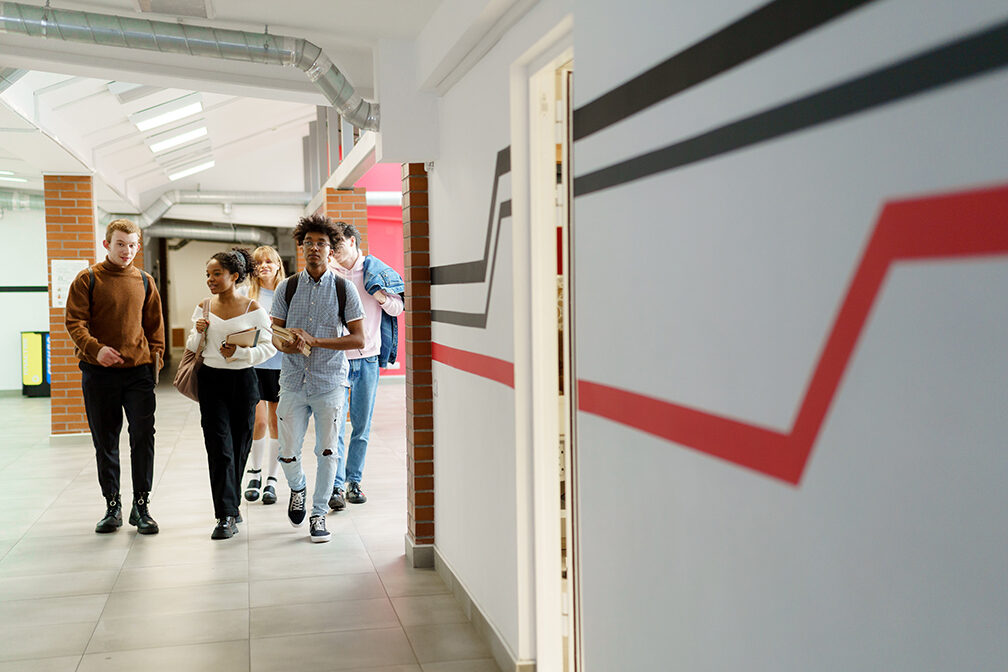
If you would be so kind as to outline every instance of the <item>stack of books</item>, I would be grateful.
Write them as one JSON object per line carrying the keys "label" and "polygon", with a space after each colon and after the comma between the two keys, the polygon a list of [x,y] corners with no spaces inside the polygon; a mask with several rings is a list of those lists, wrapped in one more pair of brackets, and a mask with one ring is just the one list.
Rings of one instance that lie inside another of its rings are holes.
{"label": "stack of books", "polygon": [[[293,343],[297,340],[294,334],[287,328],[274,325],[273,330],[274,335],[285,344],[289,344]],[[304,356],[309,356],[311,352],[311,347],[306,344],[302,343],[299,350]]]}

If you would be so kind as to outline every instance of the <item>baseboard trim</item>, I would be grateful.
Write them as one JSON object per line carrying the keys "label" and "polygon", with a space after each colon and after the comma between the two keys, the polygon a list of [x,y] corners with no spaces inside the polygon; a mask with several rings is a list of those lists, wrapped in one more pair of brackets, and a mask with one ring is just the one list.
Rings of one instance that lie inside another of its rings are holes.
{"label": "baseboard trim", "polygon": [[414,568],[423,568],[427,569],[435,567],[434,554],[434,546],[430,544],[416,544],[410,537],[409,532],[405,536],[405,553],[408,566]]}
{"label": "baseboard trim", "polygon": [[504,672],[536,672],[535,660],[518,660],[494,625],[486,617],[463,584],[439,552],[438,548],[433,546],[433,561],[435,569],[441,577],[480,636],[486,641],[499,668]]}
{"label": "baseboard trim", "polygon": [[49,440],[50,445],[67,445],[71,444],[82,445],[91,442],[91,437],[90,433],[75,433],[71,434],[62,434],[58,435],[50,433]]}

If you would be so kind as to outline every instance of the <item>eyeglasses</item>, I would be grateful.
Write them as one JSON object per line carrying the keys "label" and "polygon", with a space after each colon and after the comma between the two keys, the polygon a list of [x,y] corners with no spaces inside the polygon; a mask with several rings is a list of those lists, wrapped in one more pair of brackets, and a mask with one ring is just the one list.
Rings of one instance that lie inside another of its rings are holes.
{"label": "eyeglasses", "polygon": [[323,249],[329,246],[331,244],[327,241],[314,242],[306,240],[302,243],[302,247],[306,249]]}

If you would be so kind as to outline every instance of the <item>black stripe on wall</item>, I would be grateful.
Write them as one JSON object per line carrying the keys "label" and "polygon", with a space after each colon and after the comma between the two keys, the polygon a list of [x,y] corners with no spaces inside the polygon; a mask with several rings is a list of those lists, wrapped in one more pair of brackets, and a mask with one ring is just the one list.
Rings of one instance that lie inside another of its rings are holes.
{"label": "black stripe on wall", "polygon": [[491,259],[486,299],[483,313],[470,313],[455,311],[431,310],[431,321],[462,326],[481,328],[485,328],[489,311],[490,300],[492,295],[492,291],[502,220],[511,217],[512,212],[510,199],[500,203],[497,221],[496,234],[494,238],[494,250]]}
{"label": "black stripe on wall", "polygon": [[0,286],[0,293],[31,293],[48,292],[48,286]]}
{"label": "black stripe on wall", "polygon": [[575,110],[573,114],[573,139],[577,141],[698,84],[725,72],[782,44],[874,0],[775,0],[743,17],[629,81]]}
{"label": "black stripe on wall", "polygon": [[[486,279],[486,272],[489,259],[494,209],[497,199],[499,183],[502,177],[510,172],[510,146],[500,150],[497,154],[489,211],[484,252],[481,260],[436,266],[430,268],[430,285],[438,285],[480,283]],[[507,207],[510,213],[510,202]]]}
{"label": "black stripe on wall", "polygon": [[582,196],[711,158],[922,93],[1003,67],[1008,63],[1008,22],[1001,22],[993,27],[843,83],[648,153],[575,178],[574,196]]}

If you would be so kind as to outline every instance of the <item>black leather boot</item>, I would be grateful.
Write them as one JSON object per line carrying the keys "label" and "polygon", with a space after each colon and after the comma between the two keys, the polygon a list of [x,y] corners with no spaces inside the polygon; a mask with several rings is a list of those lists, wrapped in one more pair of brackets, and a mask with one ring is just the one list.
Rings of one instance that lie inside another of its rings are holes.
{"label": "black leather boot", "polygon": [[160,531],[157,522],[151,517],[148,509],[149,501],[149,492],[139,492],[134,494],[134,499],[129,521],[130,524],[136,526],[139,534],[156,534]]}
{"label": "black leather boot", "polygon": [[115,494],[114,496],[106,497],[107,509],[104,518],[98,522],[95,529],[96,533],[109,533],[114,532],[123,525],[122,514],[121,499],[119,494]]}

